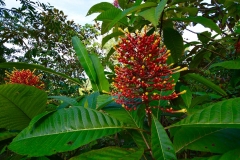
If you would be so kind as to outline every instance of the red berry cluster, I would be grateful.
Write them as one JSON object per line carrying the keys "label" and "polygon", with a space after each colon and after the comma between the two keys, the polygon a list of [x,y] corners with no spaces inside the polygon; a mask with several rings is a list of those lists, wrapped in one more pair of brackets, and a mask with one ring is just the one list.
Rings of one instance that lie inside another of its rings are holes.
{"label": "red berry cluster", "polygon": [[[130,33],[128,31],[124,32],[127,38],[122,38],[118,45],[114,48],[118,53],[117,59],[119,60],[119,65],[115,66],[115,70],[116,76],[114,79],[114,85],[117,90],[113,94],[117,96],[116,102],[122,104],[125,108],[129,110],[136,109],[136,107],[139,103],[135,103],[131,100],[139,98],[143,101],[141,103],[148,104],[153,100],[170,100],[178,97],[178,95],[183,93],[177,93],[173,92],[171,95],[163,96],[159,93],[162,91],[174,90],[175,85],[171,75],[175,73],[185,69],[180,69],[180,67],[174,68],[172,70],[171,65],[167,65],[167,60],[170,55],[170,51],[164,46],[160,47],[161,39],[159,35],[155,34],[148,36],[146,33],[146,26],[142,32]],[[150,108],[146,107],[146,111],[150,111]]]}
{"label": "red berry cluster", "polygon": [[34,71],[30,71],[29,69],[25,70],[24,69],[22,70],[18,70],[14,68],[14,70],[10,73],[6,71],[6,74],[7,78],[5,78],[6,83],[13,84],[17,83],[18,84],[24,84],[32,86],[36,86],[35,87],[40,89],[44,89],[44,83],[40,80],[40,76],[42,75],[35,75],[34,73],[35,69]]}

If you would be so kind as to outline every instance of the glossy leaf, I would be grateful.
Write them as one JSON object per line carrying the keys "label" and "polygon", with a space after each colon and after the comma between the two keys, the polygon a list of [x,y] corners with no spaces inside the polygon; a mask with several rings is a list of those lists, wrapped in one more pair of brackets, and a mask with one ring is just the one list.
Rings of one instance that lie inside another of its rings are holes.
{"label": "glossy leaf", "polygon": [[221,67],[228,69],[240,69],[240,59],[235,59],[237,60],[227,61],[222,62],[218,63],[215,63],[208,68],[210,69],[218,66]]}
{"label": "glossy leaf", "polygon": [[105,109],[102,109],[109,114],[111,116],[115,118],[124,123],[125,123],[125,125],[130,127],[130,126],[134,128],[141,128],[143,127],[144,113],[143,115],[144,109],[140,107],[140,108],[134,111],[128,111],[121,106],[119,105],[116,106],[103,108]]}
{"label": "glossy leaf", "polygon": [[97,105],[97,99],[100,94],[99,92],[94,92],[89,95],[86,95],[79,103],[80,106],[84,106],[84,107],[88,108],[88,107],[92,109],[96,109]]}
{"label": "glossy leaf", "polygon": [[210,100],[210,96],[208,95],[201,95],[203,96],[198,96],[192,99],[191,106],[190,105],[191,108],[196,106],[197,105],[202,103],[206,101],[209,101]]}
{"label": "glossy leaf", "polygon": [[156,27],[158,25],[160,17],[167,2],[167,0],[164,0],[160,2],[157,6],[158,7],[154,7],[143,11],[139,13],[138,14],[144,18],[149,21]]}
{"label": "glossy leaf", "polygon": [[162,160],[177,159],[174,148],[173,147],[172,143],[169,138],[166,132],[161,124],[158,120],[158,119],[153,116],[152,117],[152,122],[151,131],[152,135],[151,140],[151,145],[153,156],[154,158],[158,160]]}
{"label": "glossy leaf", "polygon": [[221,31],[217,25],[210,19],[203,17],[199,16],[195,16],[195,17],[190,16],[186,18],[173,18],[170,20],[179,21],[192,22],[201,24],[205,27],[209,28],[220,34],[221,32]]}
{"label": "glossy leaf", "polygon": [[97,4],[96,4],[92,6],[89,10],[87,14],[87,16],[92,14],[95,13],[100,13],[112,8],[116,8],[110,3],[106,2],[102,2]]}
{"label": "glossy leaf", "polygon": [[104,95],[99,95],[97,98],[97,110],[99,110],[106,106],[107,105],[114,101],[113,97],[111,95],[103,94]]}
{"label": "glossy leaf", "polygon": [[181,95],[182,98],[186,106],[189,108],[191,104],[192,98],[192,94],[189,88],[190,87],[184,86],[183,85],[180,87],[181,91],[187,90],[186,91],[186,93]]}
{"label": "glossy leaf", "polygon": [[146,3],[141,4],[138,6],[134,6],[123,11],[117,15],[116,16],[111,22],[111,23],[108,24],[107,29],[108,31],[118,22],[123,18],[127,16],[129,14],[133,12],[139,11],[140,10],[144,8],[148,8],[156,6],[156,3],[148,2],[144,2]]}
{"label": "glossy leaf", "polygon": [[45,111],[45,107],[47,100],[47,94],[43,91],[32,86],[30,86],[19,84],[7,84],[3,85],[0,85],[0,128],[4,128],[14,130],[21,130],[28,126],[29,123],[32,118],[41,113]]}
{"label": "glossy leaf", "polygon": [[12,143],[7,147],[14,152],[23,155],[27,155],[32,157],[48,155],[56,154],[58,152],[63,152],[73,150],[92,141],[105,136],[113,134],[121,130],[122,126],[120,122],[115,119],[104,114],[91,109],[87,109],[83,107],[70,107],[72,108],[58,110],[52,114],[40,120],[41,124],[38,120],[38,124],[33,127],[33,129],[27,128],[20,133],[17,137],[13,139]]}
{"label": "glossy leaf", "polygon": [[94,68],[93,64],[85,47],[78,37],[76,36],[72,38],[72,41],[74,49],[75,50],[79,60],[81,64],[89,78],[91,82],[92,86],[95,91],[99,90],[99,88],[97,88],[96,84],[97,76],[95,71]]}
{"label": "glossy leaf", "polygon": [[189,149],[197,151],[202,151],[216,153],[224,153],[233,149],[240,147],[240,129],[221,128],[199,127],[182,127],[174,136],[174,140],[173,142],[176,152],[178,152],[184,149]]}
{"label": "glossy leaf", "polygon": [[19,62],[7,62],[5,63],[0,63],[0,68],[12,68],[14,67],[18,69],[30,69],[34,70],[35,69],[43,71],[49,73],[57,75],[67,79],[72,82],[76,83],[77,84],[81,84],[79,80],[72,78],[62,73],[57,72],[49,68],[44,67],[40,65],[34,64],[30,64]]}
{"label": "glossy leaf", "polygon": [[104,92],[102,91],[109,92],[109,88],[110,86],[108,81],[105,75],[103,66],[102,65],[97,55],[95,54],[90,54],[90,58],[93,64],[94,69],[97,76],[96,83],[99,89],[99,91]]}
{"label": "glossy leaf", "polygon": [[228,94],[218,86],[213,83],[207,79],[197,74],[191,73],[186,75],[183,77],[190,79],[192,79],[196,81],[205,85],[221,95],[225,96]]}
{"label": "glossy leaf", "polygon": [[166,45],[167,49],[171,51],[171,57],[172,57],[174,62],[176,63],[181,56],[182,56],[184,48],[183,45],[183,39],[179,32],[175,30],[172,28],[164,28],[163,30],[163,34],[164,44]]}
{"label": "glossy leaf", "polygon": [[174,124],[167,128],[174,127],[186,126],[193,127],[213,127],[226,128],[224,127],[233,128],[240,128],[240,112],[239,108],[240,98],[234,98],[230,99],[218,102],[203,109],[194,113],[194,114],[188,116],[184,119]]}
{"label": "glossy leaf", "polygon": [[94,150],[87,152],[75,157],[73,157],[69,160],[80,160],[78,159],[85,160],[94,159],[98,160],[115,159],[113,160],[128,159],[134,159],[138,160],[141,159],[142,156],[144,151],[143,149],[125,148],[115,147],[106,147],[101,149],[95,150]]}
{"label": "glossy leaf", "polygon": [[159,4],[158,2],[158,4],[155,11],[155,17],[157,24],[159,22],[160,18],[161,15],[163,11],[166,4],[167,4],[168,0],[161,0]]}
{"label": "glossy leaf", "polygon": [[125,33],[118,31],[120,32],[114,32],[106,36],[102,39],[102,47],[111,39],[119,36],[124,34]]}
{"label": "glossy leaf", "polygon": [[[108,10],[102,13],[95,18],[95,20],[97,20],[111,23],[111,22],[116,16],[122,12],[120,9],[114,7],[114,8]],[[124,17],[118,21],[120,24],[124,25],[128,25],[127,19],[128,18]],[[108,30],[106,27],[107,31],[108,31]]]}

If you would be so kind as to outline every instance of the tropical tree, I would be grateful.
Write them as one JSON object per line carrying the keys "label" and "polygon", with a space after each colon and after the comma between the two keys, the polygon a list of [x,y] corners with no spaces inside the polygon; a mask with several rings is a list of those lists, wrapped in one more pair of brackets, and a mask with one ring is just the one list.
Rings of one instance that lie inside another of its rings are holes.
{"label": "tropical tree", "polygon": [[[138,0],[134,1],[120,0],[115,0],[113,4],[105,2],[99,3],[91,7],[87,14],[99,13],[95,20],[101,22],[102,46],[114,37],[117,42],[103,59],[96,53],[89,51],[83,41],[77,36],[72,37],[72,44],[78,59],[88,78],[92,92],[86,92],[80,96],[71,97],[61,96],[48,96],[41,86],[41,79],[33,71],[27,70],[34,68],[60,76],[80,85],[80,81],[51,69],[39,65],[12,63],[1,63],[0,68],[16,66],[16,70],[8,74],[7,83],[0,86],[0,111],[0,119],[2,155],[8,157],[36,157],[48,159],[157,159],[239,159],[240,155],[239,131],[239,71],[240,67],[239,52],[239,6],[239,2],[232,0],[223,1],[219,0],[209,2],[186,0]],[[186,29],[197,35],[198,41],[185,41],[182,35]],[[190,31],[189,26],[200,24],[211,30],[202,32]],[[59,102],[49,104],[50,100]],[[31,76],[25,77],[26,73]]]}

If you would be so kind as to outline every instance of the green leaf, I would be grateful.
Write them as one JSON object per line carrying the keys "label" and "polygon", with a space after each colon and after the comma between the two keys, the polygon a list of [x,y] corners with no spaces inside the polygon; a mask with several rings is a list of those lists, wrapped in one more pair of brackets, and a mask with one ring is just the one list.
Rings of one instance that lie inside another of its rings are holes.
{"label": "green leaf", "polygon": [[211,32],[205,31],[204,32],[197,34],[198,38],[203,44],[207,44],[211,39]]}
{"label": "green leaf", "polygon": [[93,53],[94,54],[90,54],[90,58],[93,64],[94,69],[97,76],[96,83],[99,89],[99,91],[104,92],[102,91],[109,92],[109,88],[110,86],[108,81],[105,75],[103,66],[102,65],[97,55]]}
{"label": "green leaf", "polygon": [[111,116],[126,124],[126,126],[128,126],[136,128],[143,128],[144,112],[145,112],[143,108],[144,107],[139,107],[139,109],[132,111],[128,111],[119,105],[116,106],[103,108],[103,110],[109,114]]}
{"label": "green leaf", "polygon": [[203,96],[198,96],[192,99],[192,100],[190,108],[195,107],[195,106],[200,104],[206,101],[209,101],[211,97],[208,95],[201,95]]}
{"label": "green leaf", "polygon": [[88,12],[86,16],[90,15],[94,13],[100,13],[112,8],[116,8],[110,3],[106,2],[103,2],[96,4],[91,7]]}
{"label": "green leaf", "polygon": [[86,73],[88,76],[91,82],[92,86],[95,91],[99,90],[98,89],[96,85],[96,81],[97,77],[96,72],[95,72],[93,64],[85,47],[78,37],[76,36],[75,35],[72,39],[72,41],[74,49],[75,50],[79,60],[82,66],[86,72]]}
{"label": "green leaf", "polygon": [[218,63],[216,63],[210,66],[209,69],[213,68],[214,67],[218,67],[216,66],[222,67],[228,69],[240,69],[240,59],[235,59],[237,60],[226,61]]}
{"label": "green leaf", "polygon": [[164,44],[166,45],[167,49],[169,49],[171,52],[171,57],[172,57],[174,62],[176,63],[181,56],[182,56],[184,48],[183,45],[183,39],[180,33],[172,28],[167,27],[163,29],[163,34]]}
{"label": "green leaf", "polygon": [[190,79],[192,79],[200,83],[201,83],[210,88],[221,95],[225,96],[228,94],[218,86],[213,83],[207,79],[197,74],[191,73],[186,75],[183,77]]}
{"label": "green leaf", "polygon": [[[102,13],[95,18],[95,20],[103,21],[106,22],[110,22],[111,24],[111,22],[116,16],[122,12],[120,9],[114,7],[114,8],[108,10]],[[127,26],[128,24],[126,16],[125,18],[124,16],[122,20],[121,18],[118,22],[123,25]],[[106,30],[108,31],[107,27]]]}
{"label": "green leaf", "polygon": [[194,127],[214,127],[225,128],[225,127],[232,128],[240,128],[240,112],[239,108],[240,98],[234,98],[230,99],[218,102],[203,109],[198,111],[193,114],[188,116],[184,119],[166,128],[185,126]]}
{"label": "green leaf", "polygon": [[14,137],[19,133],[15,132],[3,131],[5,132],[0,132],[0,141],[6,140],[6,139]]}
{"label": "green leaf", "polygon": [[121,32],[117,31],[119,32],[114,32],[106,36],[102,39],[102,47],[111,39],[113,38],[124,34],[125,33]]}
{"label": "green leaf", "polygon": [[97,98],[97,110],[99,110],[106,106],[107,105],[114,101],[113,97],[111,95],[103,94],[104,95],[99,95]]}
{"label": "green leaf", "polygon": [[70,105],[74,106],[78,105],[78,101],[77,103],[76,99],[71,98],[64,96],[48,96],[48,98],[50,98],[58,100],[65,102]]}
{"label": "green leaf", "polygon": [[18,62],[7,62],[5,63],[0,63],[0,68],[12,68],[14,67],[18,69],[36,69],[49,73],[57,75],[67,79],[77,84],[82,84],[79,81],[79,80],[72,78],[62,73],[57,72],[51,69],[43,67],[44,66],[34,64],[30,64]]}
{"label": "green leaf", "polygon": [[168,0],[161,0],[159,4],[157,6],[155,12],[155,19],[157,20],[157,24],[159,22],[160,18],[161,15],[163,11],[166,4],[167,4]]}
{"label": "green leaf", "polygon": [[180,88],[181,92],[182,91],[186,90],[186,93],[185,94],[181,94],[181,96],[186,106],[189,108],[191,104],[192,98],[192,94],[189,88],[190,87],[184,86],[182,85]]}
{"label": "green leaf", "polygon": [[212,20],[204,17],[199,16],[195,16],[195,17],[190,16],[186,18],[173,18],[169,20],[178,21],[192,22],[201,24],[205,27],[209,28],[220,34],[221,34],[222,31],[219,28]]}
{"label": "green leaf", "polygon": [[184,149],[188,149],[198,151],[210,152],[215,153],[224,153],[233,149],[240,147],[240,130],[238,129],[223,128],[203,127],[182,127],[174,136],[174,147],[176,151],[177,152],[178,152]]}
{"label": "green leaf", "polygon": [[111,22],[111,23],[108,24],[106,28],[107,28],[108,31],[118,22],[123,18],[127,16],[129,14],[133,12],[138,11],[144,8],[148,8],[156,6],[156,3],[151,2],[147,2],[140,5],[136,6],[134,6],[123,11],[117,15],[115,17]]}
{"label": "green leaf", "polygon": [[91,93],[90,95],[88,95],[82,99],[79,103],[80,106],[84,106],[86,108],[88,107],[92,109],[96,109],[97,105],[97,99],[100,94],[99,92],[95,92]]}
{"label": "green leaf", "polygon": [[152,141],[151,145],[153,156],[155,159],[160,160],[168,160],[177,159],[174,148],[173,147],[172,143],[169,138],[166,132],[161,124],[158,120],[158,119],[153,116],[152,115],[152,119],[151,134],[152,132],[151,143]]}
{"label": "green leaf", "polygon": [[101,149],[95,150],[94,150],[87,152],[75,157],[73,157],[69,160],[88,160],[90,159],[95,160],[107,160],[105,159],[118,160],[122,159],[131,160],[137,160],[141,159],[142,156],[144,151],[143,149],[137,149],[139,150],[132,148],[128,148],[112,147],[106,147]]}
{"label": "green leaf", "polygon": [[167,0],[164,0],[160,2],[157,6],[158,7],[154,7],[143,11],[139,13],[138,14],[144,18],[149,21],[156,27],[158,25],[160,17],[162,13],[167,2]]}
{"label": "green leaf", "polygon": [[3,85],[0,85],[0,128],[4,128],[14,130],[21,130],[28,126],[29,123],[32,118],[41,113],[45,111],[45,108],[47,100],[47,94],[43,91],[32,86],[23,85],[21,84],[7,84]]}
{"label": "green leaf", "polygon": [[113,118],[103,113],[94,110],[81,107],[71,107],[71,108],[59,110],[41,120],[41,123],[38,122],[38,126],[37,124],[32,131],[28,128],[24,129],[11,143],[8,148],[14,152],[23,155],[27,155],[33,157],[48,155],[56,154],[58,152],[64,152],[76,149],[77,148],[101,137],[114,134],[121,130],[122,126],[120,122]]}

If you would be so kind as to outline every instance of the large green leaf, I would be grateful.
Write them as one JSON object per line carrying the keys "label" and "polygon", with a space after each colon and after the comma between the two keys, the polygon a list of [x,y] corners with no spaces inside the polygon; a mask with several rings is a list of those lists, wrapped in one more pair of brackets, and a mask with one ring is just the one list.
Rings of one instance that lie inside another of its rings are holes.
{"label": "large green leaf", "polygon": [[144,107],[138,107],[140,108],[134,111],[129,111],[120,106],[116,105],[117,106],[103,108],[103,110],[113,117],[126,124],[126,126],[130,126],[134,128],[143,128],[144,113],[145,112],[143,108]]}
{"label": "large green leaf", "polygon": [[86,49],[86,48],[77,36],[74,36],[72,39],[72,41],[74,49],[75,50],[79,60],[81,64],[89,78],[91,82],[92,86],[95,91],[99,90],[96,84],[97,76],[92,62]]}
{"label": "large green leaf", "polygon": [[92,6],[89,10],[87,14],[87,16],[92,14],[95,13],[100,13],[112,8],[116,8],[110,3],[106,2],[102,2],[97,4],[96,4]]}
{"label": "large green leaf", "polygon": [[215,23],[210,19],[203,17],[199,16],[195,16],[195,17],[190,16],[186,18],[173,18],[170,20],[179,21],[192,22],[201,24],[205,27],[209,28],[220,34],[222,32],[216,24],[217,23]]}
{"label": "large green leaf", "polygon": [[[114,8],[108,10],[104,12],[103,12],[94,19],[97,20],[106,22],[110,22],[111,24],[111,22],[116,16],[122,12],[120,9],[114,7]],[[126,26],[127,25],[128,25],[127,19],[128,18],[124,17],[118,21],[119,23]]]}
{"label": "large green leaf", "polygon": [[174,28],[167,27],[163,29],[163,34],[164,44],[166,45],[167,49],[169,49],[171,51],[171,55],[173,59],[174,62],[176,63],[181,56],[182,56],[184,48],[183,45],[183,39],[179,32],[178,31],[173,29]]}
{"label": "large green leaf", "polygon": [[188,116],[184,119],[179,122],[172,125],[166,128],[185,126],[194,127],[211,127],[226,128],[224,127],[233,128],[240,128],[240,109],[239,111],[240,103],[240,98],[233,98],[231,99],[230,99],[218,102],[203,109],[198,111],[193,114]]}
{"label": "large green leaf", "polygon": [[102,47],[111,39],[113,38],[124,34],[123,32],[117,31],[118,32],[114,32],[106,36],[102,39]]}
{"label": "large green leaf", "polygon": [[218,67],[216,66],[222,67],[228,69],[240,69],[240,59],[235,59],[237,60],[226,61],[218,63],[216,63],[210,66],[209,69],[213,68],[214,67]]}
{"label": "large green leaf", "polygon": [[161,124],[155,116],[152,116],[152,120],[151,133],[152,134],[151,141],[151,145],[153,157],[158,160],[172,160],[177,159],[174,148],[173,147],[172,143],[169,138],[166,132]]}
{"label": "large green leaf", "polygon": [[120,160],[124,159],[129,160],[137,160],[141,159],[142,156],[144,151],[143,149],[137,149],[131,148],[125,149],[127,148],[113,147],[106,147],[101,149],[95,150],[94,150],[87,152],[75,157],[73,157],[69,160],[90,160],[88,159],[97,160],[109,160],[107,159],[116,160]]}
{"label": "large green leaf", "polygon": [[99,110],[106,106],[112,102],[114,101],[114,99],[111,95],[103,94],[104,95],[99,95],[97,98],[97,110]]}
{"label": "large green leaf", "polygon": [[47,94],[43,91],[32,86],[30,86],[19,84],[7,84],[3,85],[0,85],[0,128],[4,128],[14,130],[21,130],[28,126],[29,123],[32,118],[37,115],[45,111],[45,108],[47,100]]}
{"label": "large green leaf", "polygon": [[184,76],[186,78],[192,79],[205,85],[221,95],[225,96],[228,94],[218,86],[213,83],[207,79],[197,74],[191,73]]}
{"label": "large green leaf", "polygon": [[186,93],[181,95],[182,98],[184,102],[188,109],[190,107],[192,99],[192,94],[189,88],[189,87],[181,85],[183,86],[180,87],[181,91],[186,90]]}
{"label": "large green leaf", "polygon": [[116,16],[106,27],[108,31],[118,22],[123,18],[127,16],[129,14],[133,12],[138,11],[144,8],[148,8],[156,6],[156,3],[151,2],[147,2],[142,4],[141,4],[137,6],[134,6],[125,10],[121,12],[117,15]]}
{"label": "large green leaf", "polygon": [[97,55],[95,54],[90,54],[90,58],[92,61],[95,72],[97,76],[96,83],[99,89],[99,91],[102,91],[109,92],[109,88],[110,86],[108,81],[105,75],[103,66],[102,65]]}
{"label": "large green leaf", "polygon": [[240,129],[221,128],[199,127],[182,127],[174,136],[174,140],[173,142],[176,152],[178,152],[184,149],[189,149],[197,151],[203,151],[217,153],[224,153],[233,149],[240,147]]}
{"label": "large green leaf", "polygon": [[99,92],[94,92],[89,95],[86,95],[81,101],[80,99],[79,106],[83,106],[87,108],[88,107],[92,109],[96,109],[97,107],[97,99],[100,94]]}
{"label": "large green leaf", "polygon": [[33,64],[29,64],[20,62],[7,62],[5,63],[0,63],[0,68],[12,68],[14,67],[18,69],[36,69],[49,73],[57,75],[67,79],[77,84],[82,84],[79,81],[79,80],[72,78],[62,73],[57,72],[49,68],[46,68],[40,65]]}
{"label": "large green leaf", "polygon": [[167,2],[167,0],[164,0],[160,2],[157,6],[158,7],[154,7],[143,11],[139,13],[138,14],[144,18],[149,21],[156,27],[158,24],[160,17]]}
{"label": "large green leaf", "polygon": [[9,149],[19,154],[23,155],[34,156],[34,157],[39,156],[50,155],[55,154],[58,152],[63,152],[73,150],[92,141],[102,137],[116,133],[122,129],[122,124],[115,119],[103,113],[94,110],[81,107],[71,107],[71,108],[59,110],[49,116],[47,116],[38,121],[37,125],[33,127],[24,129],[17,137],[13,139],[12,143],[9,145]]}

